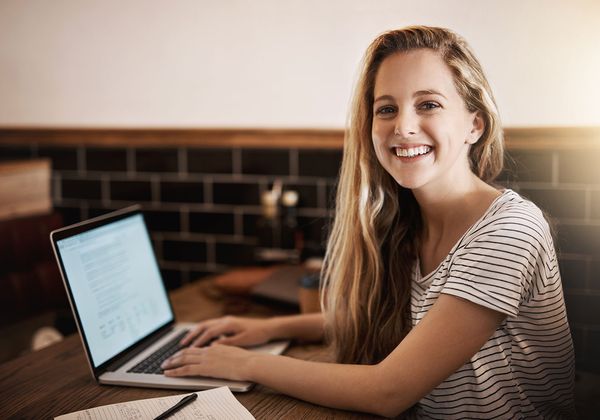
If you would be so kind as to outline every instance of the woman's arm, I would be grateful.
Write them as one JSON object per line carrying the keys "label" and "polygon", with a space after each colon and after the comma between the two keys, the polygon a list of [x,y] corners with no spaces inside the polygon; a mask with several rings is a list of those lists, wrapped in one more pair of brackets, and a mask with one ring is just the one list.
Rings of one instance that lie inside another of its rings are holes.
{"label": "woman's arm", "polygon": [[284,356],[277,356],[255,353],[237,348],[219,345],[182,351],[165,364],[165,374],[169,376],[187,376],[200,375],[257,382],[294,397],[318,404],[336,408],[374,413],[386,416],[394,416],[409,408],[469,360],[483,345],[503,320],[505,315],[453,296],[443,294],[421,321],[385,360],[376,365],[349,365],[303,361]]}
{"label": "woman's arm", "polygon": [[285,316],[275,317],[268,319],[272,333],[272,337],[278,339],[297,339],[303,341],[322,341],[324,334],[324,318],[322,313],[313,313],[309,314],[305,314]]}

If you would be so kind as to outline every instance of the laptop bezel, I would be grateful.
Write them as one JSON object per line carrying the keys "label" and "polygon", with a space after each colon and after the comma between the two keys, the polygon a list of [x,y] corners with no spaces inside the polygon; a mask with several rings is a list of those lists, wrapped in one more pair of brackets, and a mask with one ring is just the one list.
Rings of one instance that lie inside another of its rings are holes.
{"label": "laptop bezel", "polygon": [[[150,235],[147,226],[142,209],[139,205],[134,205],[113,212],[90,219],[52,231],[50,237],[53,250],[67,294],[68,299],[73,313],[89,366],[96,381],[106,371],[108,367],[112,365],[139,346],[146,342],[154,340],[157,337],[161,337],[169,329],[175,325],[175,313],[166,286],[159,270],[159,273],[171,313],[171,320],[156,329],[95,368],[91,353],[82,325],[78,309],[75,303],[72,290],[63,263],[62,258],[58,249],[57,241],[75,236],[85,232],[138,214],[142,216],[147,233]],[[152,248],[153,257],[156,261],[156,256]]]}

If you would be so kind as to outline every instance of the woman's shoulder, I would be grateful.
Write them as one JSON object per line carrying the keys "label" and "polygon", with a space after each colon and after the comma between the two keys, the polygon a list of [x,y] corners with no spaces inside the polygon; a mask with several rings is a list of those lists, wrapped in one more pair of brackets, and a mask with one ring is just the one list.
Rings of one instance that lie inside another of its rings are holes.
{"label": "woman's shoulder", "polygon": [[535,204],[511,189],[504,189],[501,194],[492,204],[488,210],[480,220],[473,226],[466,238],[469,242],[490,236],[526,237],[551,239],[551,233],[549,225],[542,210]]}

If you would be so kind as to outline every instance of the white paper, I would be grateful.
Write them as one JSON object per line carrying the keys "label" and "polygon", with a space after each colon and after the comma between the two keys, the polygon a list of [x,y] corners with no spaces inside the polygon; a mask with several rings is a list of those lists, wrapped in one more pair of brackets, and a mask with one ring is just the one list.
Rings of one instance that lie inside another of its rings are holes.
{"label": "white paper", "polygon": [[[141,420],[152,419],[176,404],[189,393],[174,396],[139,400],[97,407],[56,417],[55,420]],[[232,394],[228,387],[222,387],[199,392],[197,399],[168,418],[175,420],[209,420],[232,419],[249,420],[254,418],[251,414]]]}

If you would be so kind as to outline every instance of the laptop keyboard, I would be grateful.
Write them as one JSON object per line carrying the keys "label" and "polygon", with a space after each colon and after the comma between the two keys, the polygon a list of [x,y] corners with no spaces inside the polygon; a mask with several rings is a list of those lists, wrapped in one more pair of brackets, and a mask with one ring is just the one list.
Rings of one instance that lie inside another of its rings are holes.
{"label": "laptop keyboard", "polygon": [[178,342],[187,334],[188,330],[184,330],[167,343],[162,347],[145,359],[127,371],[134,373],[163,374],[163,371],[160,366],[162,362],[184,347]]}

